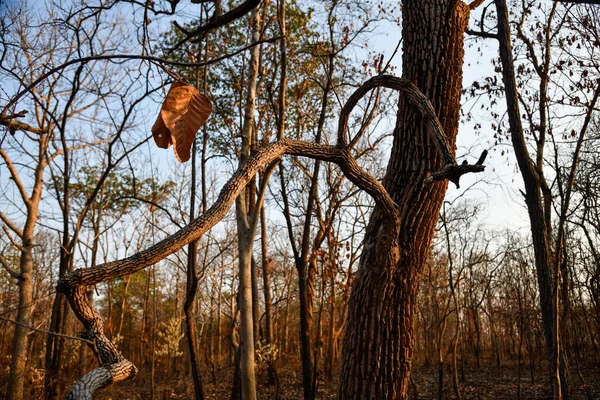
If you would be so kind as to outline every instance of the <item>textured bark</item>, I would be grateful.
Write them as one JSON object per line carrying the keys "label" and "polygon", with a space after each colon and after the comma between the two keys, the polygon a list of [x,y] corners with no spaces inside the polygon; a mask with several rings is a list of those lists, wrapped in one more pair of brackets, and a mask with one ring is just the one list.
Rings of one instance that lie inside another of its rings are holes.
{"label": "textured bark", "polygon": [[403,1],[403,64],[404,78],[414,83],[431,101],[444,131],[450,154],[441,154],[436,143],[428,133],[423,119],[403,96],[400,100],[391,156],[383,184],[399,209],[398,222],[388,219],[379,206],[375,207],[366,232],[363,252],[350,300],[342,355],[343,359],[338,395],[339,399],[370,399],[375,398],[408,399],[409,380],[414,341],[413,336],[414,307],[419,274],[427,255],[447,183],[426,183],[428,175],[443,168],[446,158],[452,158],[458,126],[462,82],[463,38],[469,15],[469,8],[462,2],[437,0],[417,1]]}
{"label": "textured bark", "polygon": [[70,289],[63,292],[69,300],[72,308],[78,318],[83,322],[87,331],[83,333],[82,337],[89,340],[94,343],[93,350],[99,359],[101,366],[91,371],[78,381],[68,394],[67,399],[92,399],[94,394],[95,390],[126,379],[131,379],[137,375],[137,369],[130,361],[126,360],[108,338],[104,335],[103,324],[102,320],[98,313],[94,310],[86,294],[87,291],[85,286],[71,287]]}
{"label": "textured bark", "polygon": [[93,400],[93,394],[96,390],[104,387],[111,383],[122,380],[121,377],[127,378],[135,368],[132,363],[126,360],[121,360],[119,362],[98,368],[90,372],[80,379],[70,391],[66,398],[68,400]]}

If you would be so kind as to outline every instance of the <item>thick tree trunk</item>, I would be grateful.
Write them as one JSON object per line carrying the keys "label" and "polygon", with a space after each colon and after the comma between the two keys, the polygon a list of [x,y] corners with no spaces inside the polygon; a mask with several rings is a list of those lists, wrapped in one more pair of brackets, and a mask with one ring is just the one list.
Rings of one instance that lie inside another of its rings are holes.
{"label": "thick tree trunk", "polygon": [[[427,255],[437,219],[448,183],[424,183],[429,174],[442,169],[443,160],[427,132],[423,119],[401,94],[392,150],[384,183],[386,189],[400,209],[400,224],[387,219],[379,206],[374,209],[365,236],[364,247],[349,303],[348,318],[342,353],[343,359],[338,399],[368,399],[376,398],[407,399],[413,347],[413,325],[418,277]],[[454,149],[459,117],[463,58],[463,36],[469,18],[469,8],[462,2],[435,0],[417,1],[403,1],[403,76],[414,83],[431,101],[445,132],[450,148]]]}

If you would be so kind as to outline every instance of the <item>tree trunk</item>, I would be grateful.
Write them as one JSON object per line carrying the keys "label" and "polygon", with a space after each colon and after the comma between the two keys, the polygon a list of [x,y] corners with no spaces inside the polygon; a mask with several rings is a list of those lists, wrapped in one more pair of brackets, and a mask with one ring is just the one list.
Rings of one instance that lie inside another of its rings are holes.
{"label": "tree trunk", "polygon": [[[336,345],[335,329],[336,323],[336,295],[335,272],[331,270],[329,278],[330,290],[329,303],[329,319],[327,339],[327,349],[324,364],[324,373],[327,378],[331,379],[333,375]],[[330,255],[332,252],[330,249]]]}
{"label": "tree trunk", "polygon": [[[413,348],[413,325],[418,278],[428,252],[434,229],[447,186],[446,182],[429,184],[424,182],[430,173],[443,169],[443,161],[426,130],[424,121],[407,100],[401,95],[394,135],[394,141],[384,183],[388,192],[400,209],[400,223],[390,222],[380,207],[375,207],[366,232],[364,247],[349,303],[348,316],[342,354],[343,360],[338,395],[339,399],[369,399],[376,398],[407,399]],[[459,117],[463,58],[463,37],[469,18],[469,8],[462,2],[436,0],[418,1],[403,1],[403,65],[404,77],[413,82],[431,101],[445,132],[450,149],[454,149]]]}
{"label": "tree trunk", "polygon": [[541,190],[541,177],[528,151],[521,123],[513,60],[510,39],[510,29],[508,21],[508,13],[505,0],[495,0],[498,17],[498,38],[500,45],[500,56],[502,64],[502,70],[512,142],[519,167],[523,178],[525,189],[525,200],[530,220],[534,251],[535,261],[546,346],[546,352],[549,363],[549,370],[551,378],[554,398],[558,399],[562,398],[561,392],[560,365],[557,316],[557,312],[553,290],[552,266],[552,256],[549,242],[547,220],[544,215],[544,205]]}
{"label": "tree trunk", "polygon": [[33,261],[31,252],[32,248],[31,240],[23,240],[23,246],[24,250],[21,255],[20,264],[19,297],[19,307],[17,313],[16,320],[19,324],[15,325],[12,355],[10,366],[10,372],[8,380],[7,398],[11,400],[19,400],[23,399],[23,387],[25,378],[27,359],[28,335],[29,331],[25,326],[30,325],[33,298],[32,289]]}
{"label": "tree trunk", "polygon": [[[256,224],[252,217],[253,204],[255,200],[252,195],[253,191],[248,184],[236,199],[236,217],[238,233],[239,283],[240,335],[240,371],[242,394],[242,400],[256,400],[256,394],[254,364],[254,329],[252,277],[252,262],[253,242]],[[250,154],[252,143],[254,124],[254,106],[256,95],[259,60],[259,47],[255,46],[250,50],[250,54],[246,106],[244,113],[244,121],[242,131],[242,143],[240,151],[240,163],[243,163]],[[260,11],[254,10],[251,15],[252,27],[252,40],[258,42],[261,28]]]}
{"label": "tree trunk", "polygon": [[272,311],[271,289],[270,280],[270,269],[271,261],[268,256],[267,235],[266,227],[267,229],[266,218],[264,208],[261,208],[261,239],[262,261],[263,285],[265,308],[265,338],[267,344],[273,344]]}
{"label": "tree trunk", "polygon": [[[31,316],[33,308],[33,271],[34,267],[33,254],[35,226],[38,219],[39,204],[41,200],[44,170],[46,166],[44,159],[45,146],[41,146],[39,150],[39,162],[35,168],[34,183],[30,198],[22,197],[27,206],[27,215],[22,232],[13,232],[20,236],[22,248],[20,258],[19,283],[19,307],[17,311],[16,321],[22,325],[16,325],[13,338],[13,348],[8,381],[7,398],[11,400],[21,400],[23,396],[23,390],[27,361],[28,337],[29,330],[25,327],[31,325]],[[39,143],[47,143],[47,134],[41,134]],[[6,161],[8,156],[2,152],[2,158]],[[19,183],[16,175],[12,175],[12,179]],[[21,187],[22,193],[26,193],[25,187]]]}
{"label": "tree trunk", "polygon": [[260,306],[259,301],[258,278],[258,266],[256,261],[254,257],[252,257],[251,264],[251,273],[252,295],[252,310],[253,320],[254,342],[254,346],[256,349],[260,334]]}
{"label": "tree trunk", "polygon": [[[197,343],[196,324],[195,317],[196,315],[195,302],[198,284],[197,265],[197,240],[188,245],[187,269],[186,284],[186,296],[184,304],[184,308],[186,327],[186,334],[189,358],[194,386],[194,393],[197,400],[204,399],[202,382],[199,365]],[[192,152],[191,182],[190,205],[190,220],[195,219],[196,176],[196,164],[197,148],[196,141],[194,141]]]}
{"label": "tree trunk", "polygon": [[221,337],[222,315],[222,299],[223,283],[224,273],[222,269],[220,273],[219,286],[219,291],[217,305],[217,368],[220,370],[222,359],[222,342]]}
{"label": "tree trunk", "polygon": [[251,267],[253,237],[250,237],[247,231],[239,235],[239,267],[240,271],[239,280],[239,297],[240,319],[240,367],[242,390],[242,400],[252,400],[256,399],[256,395],[254,365],[254,342],[252,300]]}
{"label": "tree trunk", "polygon": [[[75,236],[71,239],[69,220],[70,208],[70,158],[63,124],[60,131],[60,141],[64,150],[63,163],[62,192],[63,198],[60,200],[60,191],[57,189],[57,197],[61,203],[62,219],[62,243],[60,249],[59,274],[60,279],[68,272],[72,270],[72,262],[74,244],[76,240]],[[60,391],[58,376],[60,372],[64,342],[63,338],[59,336],[50,335],[47,340],[46,349],[46,369],[45,382],[46,400],[57,399]],[[52,332],[63,333],[66,329],[66,323],[69,310],[66,297],[61,293],[56,293],[54,300],[49,329]],[[77,80],[79,78],[80,69],[76,74]],[[75,92],[71,92],[71,100],[73,97]]]}

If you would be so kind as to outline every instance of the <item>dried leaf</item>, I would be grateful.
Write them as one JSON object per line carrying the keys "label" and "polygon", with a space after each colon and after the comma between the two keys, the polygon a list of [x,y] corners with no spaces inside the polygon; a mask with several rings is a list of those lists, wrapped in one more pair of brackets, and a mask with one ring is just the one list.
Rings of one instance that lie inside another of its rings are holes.
{"label": "dried leaf", "polygon": [[158,117],[155,123],[152,128],[152,132],[154,140],[158,147],[162,148],[167,149],[173,144],[171,134],[169,130],[166,126],[162,117],[160,113],[159,113]]}
{"label": "dried leaf", "polygon": [[195,87],[175,81],[171,86],[163,105],[160,114],[155,123],[152,130],[155,141],[160,148],[168,148],[172,142],[174,146],[174,151],[177,158],[180,162],[185,162],[189,160],[190,156],[190,150],[196,134],[201,125],[205,123],[209,116],[212,110],[212,105],[208,98],[200,93]]}

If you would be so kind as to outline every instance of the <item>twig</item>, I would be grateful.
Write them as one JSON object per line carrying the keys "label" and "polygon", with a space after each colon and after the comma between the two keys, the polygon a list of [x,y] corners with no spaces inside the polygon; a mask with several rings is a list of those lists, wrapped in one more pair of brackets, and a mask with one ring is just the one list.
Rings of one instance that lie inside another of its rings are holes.
{"label": "twig", "polygon": [[5,320],[12,323],[26,328],[35,331],[43,333],[50,335],[81,341],[87,343],[93,347],[95,347],[95,343],[89,340],[83,338],[52,332],[37,328],[16,321],[2,316],[0,316],[0,319]]}
{"label": "twig", "polygon": [[[250,48],[260,44],[274,42],[284,37],[280,36],[254,42],[244,47],[226,55],[200,63],[190,63],[173,61],[158,57],[141,55],[125,54],[117,54],[89,56],[70,60],[62,64],[47,71],[26,87],[20,92],[16,94],[0,112],[0,124],[7,125],[13,119],[8,119],[6,123],[1,122],[9,117],[4,113],[12,106],[26,93],[30,91],[39,84],[53,74],[64,69],[69,66],[80,63],[86,63],[91,61],[120,59],[129,60],[143,60],[161,64],[165,64],[182,67],[200,67],[213,64],[222,60],[236,55],[249,49]],[[23,124],[22,123],[13,121],[13,123]]]}

